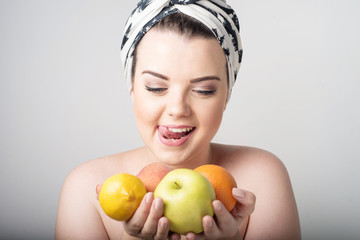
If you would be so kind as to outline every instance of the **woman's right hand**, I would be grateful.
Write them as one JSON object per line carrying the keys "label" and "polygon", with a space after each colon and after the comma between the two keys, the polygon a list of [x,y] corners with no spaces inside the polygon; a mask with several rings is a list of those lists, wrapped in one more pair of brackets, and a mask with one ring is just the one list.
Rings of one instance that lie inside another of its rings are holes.
{"label": "woman's right hand", "polygon": [[[170,225],[169,221],[166,217],[162,217],[164,204],[162,199],[158,198],[154,199],[154,195],[152,191],[145,194],[145,195],[140,205],[132,217],[128,221],[122,222],[125,231],[127,235],[143,239],[156,239],[154,240],[171,239],[175,240],[181,238],[180,235],[173,233],[169,235],[169,229]],[[102,184],[98,184],[96,188],[97,200],[101,189]],[[121,237],[126,239],[126,236]]]}
{"label": "woman's right hand", "polygon": [[173,234],[169,236],[169,230],[170,224],[167,218],[162,216],[164,204],[161,198],[154,198],[154,194],[152,192],[148,192],[144,197],[140,205],[134,214],[131,219],[123,223],[124,228],[127,234],[131,236],[136,237],[143,239],[153,239],[158,240],[167,239],[170,237],[170,239],[180,239],[180,236],[177,234]]}

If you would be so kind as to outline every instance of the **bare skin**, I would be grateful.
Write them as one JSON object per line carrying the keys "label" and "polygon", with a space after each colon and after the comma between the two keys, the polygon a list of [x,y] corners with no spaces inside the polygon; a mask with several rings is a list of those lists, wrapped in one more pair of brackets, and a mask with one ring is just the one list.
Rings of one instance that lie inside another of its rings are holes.
{"label": "bare skin", "polygon": [[[214,156],[223,156],[219,158],[214,157],[214,163],[227,168],[232,173],[241,189],[250,189],[256,196],[256,206],[254,211],[251,215],[245,239],[300,239],[300,232],[298,216],[294,198],[288,175],[284,166],[274,155],[265,151],[253,148],[236,146],[229,146],[214,144]],[[57,221],[56,233],[57,239],[136,239],[129,236],[125,233],[123,223],[112,220],[104,214],[98,202],[95,189],[98,183],[102,183],[109,177],[120,172],[127,172],[135,175],[149,162],[141,160],[146,150],[141,148],[135,150],[91,161],[84,164],[73,170],[66,179],[61,196]],[[246,219],[240,228],[240,235],[244,236],[247,223]],[[153,215],[161,216],[162,209]],[[152,203],[148,203],[147,208],[151,207]],[[134,167],[134,160],[138,164]],[[166,221],[162,217],[161,222]],[[75,204],[76,208],[70,207]]]}
{"label": "bare skin", "polygon": [[[233,196],[238,200],[235,209],[230,213],[225,209],[220,201],[214,200],[213,205],[217,221],[207,215],[203,219],[204,233],[196,235],[191,233],[180,237],[185,239],[300,239],[299,219],[293,192],[286,169],[280,160],[272,154],[263,150],[241,146],[233,146],[210,143],[220,125],[223,112],[226,108],[228,91],[227,87],[226,58],[217,40],[200,38],[190,39],[172,32],[161,32],[150,30],[145,36],[138,47],[138,58],[131,95],[134,105],[134,111],[138,129],[145,145],[137,149],[87,162],[74,169],[65,180],[60,199],[57,220],[56,239],[180,239],[178,234],[169,234],[169,220],[162,216],[163,206],[162,199],[153,199],[153,193],[148,193],[131,219],[126,222],[117,222],[104,214],[97,200],[96,186],[102,183],[109,177],[120,172],[124,172],[136,175],[143,167],[152,162],[158,161],[174,168],[184,167],[192,169],[198,166],[209,163],[220,165],[229,170],[236,180],[239,188],[233,189]],[[192,136],[184,143],[174,140],[164,139],[160,129],[170,127],[178,128],[191,127]],[[181,69],[178,65],[181,58]]]}

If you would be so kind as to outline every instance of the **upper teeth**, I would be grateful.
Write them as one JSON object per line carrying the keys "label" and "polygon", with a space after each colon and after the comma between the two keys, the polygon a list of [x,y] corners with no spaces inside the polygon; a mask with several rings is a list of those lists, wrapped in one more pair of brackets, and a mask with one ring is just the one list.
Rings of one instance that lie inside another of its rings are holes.
{"label": "upper teeth", "polygon": [[184,132],[188,132],[192,130],[191,126],[190,128],[168,128],[171,132],[175,132],[179,133]]}

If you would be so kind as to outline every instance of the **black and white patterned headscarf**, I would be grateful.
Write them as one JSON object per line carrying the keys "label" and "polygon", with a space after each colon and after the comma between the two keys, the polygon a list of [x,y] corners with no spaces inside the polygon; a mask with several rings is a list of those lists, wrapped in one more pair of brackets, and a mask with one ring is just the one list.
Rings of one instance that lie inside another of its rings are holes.
{"label": "black and white patterned headscarf", "polygon": [[232,8],[226,4],[225,0],[141,0],[131,14],[125,26],[125,32],[122,43],[121,50],[121,57],[124,68],[126,80],[130,91],[132,88],[132,67],[134,50],[141,39],[152,27],[162,19],[169,15],[180,12],[196,19],[202,23],[212,31],[223,49],[227,60],[229,81],[229,92],[228,97],[230,97],[231,90],[235,82],[242,58],[242,49],[239,32],[239,23],[236,14]]}

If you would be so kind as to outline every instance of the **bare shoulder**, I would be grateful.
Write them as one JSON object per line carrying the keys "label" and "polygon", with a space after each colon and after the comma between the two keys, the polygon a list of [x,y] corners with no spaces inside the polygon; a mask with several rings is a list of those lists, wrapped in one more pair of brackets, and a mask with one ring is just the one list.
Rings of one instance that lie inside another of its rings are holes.
{"label": "bare shoulder", "polygon": [[224,167],[233,174],[239,186],[255,193],[255,195],[260,196],[269,189],[273,189],[276,187],[284,189],[292,193],[292,190],[289,176],[286,168],[282,161],[274,154],[268,151],[254,147],[242,146],[224,145],[216,144],[214,147],[216,155],[217,163],[218,164]]}
{"label": "bare shoulder", "polygon": [[230,171],[235,173],[239,173],[247,175],[249,174],[253,175],[255,170],[255,174],[265,174],[269,171],[285,171],[286,173],[286,168],[281,160],[274,154],[268,151],[254,147],[242,146],[229,145],[213,144],[214,148],[216,163],[226,168]]}
{"label": "bare shoulder", "polygon": [[[103,213],[98,202],[96,192],[96,186],[103,183],[109,177],[120,172],[126,172],[133,173],[137,169],[132,169],[126,160],[132,157],[132,153],[122,153],[88,161],[78,166],[69,173],[65,180],[62,188],[59,202],[57,219],[56,224],[56,239],[71,238],[106,239],[113,236],[116,236],[121,233],[122,226],[119,222],[114,222]],[[116,231],[112,230],[116,227]]]}
{"label": "bare shoulder", "polygon": [[[76,189],[87,196],[94,195],[93,190],[95,189],[96,185],[103,182],[110,176],[121,171],[124,168],[121,163],[122,153],[114,155],[103,157],[85,162],[81,164],[75,168],[66,176],[63,187],[63,190],[69,190]],[[90,189],[90,185],[93,188],[93,189]]]}
{"label": "bare shoulder", "polygon": [[259,196],[268,189],[269,185],[272,185],[271,189],[275,186],[280,186],[289,190],[291,189],[290,179],[286,168],[282,161],[274,154],[266,150],[253,147],[244,146],[224,145],[216,144],[215,148],[217,163],[227,169],[232,173],[240,187],[251,191]]}
{"label": "bare shoulder", "polygon": [[75,168],[69,173],[64,182],[64,188],[75,188],[75,186],[82,186],[83,188],[79,189],[82,193],[86,193],[86,191],[91,191],[88,193],[93,195],[93,191],[98,183],[102,183],[108,178],[113,175],[121,172],[125,172],[136,175],[139,169],[144,163],[135,159],[139,159],[138,154],[136,149],[132,151],[126,152],[110,155],[85,162],[81,164]]}
{"label": "bare shoulder", "polygon": [[[289,175],[284,164],[277,156],[270,152],[262,149],[242,146],[214,145],[215,152],[217,157],[218,164],[229,170],[234,176],[237,182],[239,188],[245,189],[254,193],[256,197],[256,203],[255,210],[250,218],[246,239],[300,239],[300,226],[298,213],[295,199]],[[257,230],[262,228],[262,232]]]}

